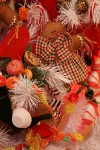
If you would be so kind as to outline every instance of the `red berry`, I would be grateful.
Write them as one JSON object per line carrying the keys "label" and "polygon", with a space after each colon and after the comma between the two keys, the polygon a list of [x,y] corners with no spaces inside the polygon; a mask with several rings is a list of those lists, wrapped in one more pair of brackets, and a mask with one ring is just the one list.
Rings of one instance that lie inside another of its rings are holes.
{"label": "red berry", "polygon": [[79,98],[78,94],[74,93],[70,94],[68,98],[69,102],[73,103],[77,103],[77,102]]}
{"label": "red berry", "polygon": [[0,87],[1,87],[5,86],[6,82],[6,78],[2,75],[0,75]]}
{"label": "red berry", "polygon": [[14,76],[18,76],[18,75],[23,73],[24,72],[24,68],[23,63],[19,60],[13,60],[7,64],[6,70],[8,74]]}

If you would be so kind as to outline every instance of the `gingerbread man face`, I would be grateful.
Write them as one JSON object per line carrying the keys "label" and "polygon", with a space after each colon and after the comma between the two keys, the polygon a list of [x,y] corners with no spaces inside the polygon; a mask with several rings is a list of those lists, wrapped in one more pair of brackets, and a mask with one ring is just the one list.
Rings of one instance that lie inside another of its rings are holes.
{"label": "gingerbread man face", "polygon": [[42,31],[42,35],[43,37],[47,37],[51,39],[53,41],[56,39],[59,33],[67,31],[66,30],[66,28],[59,22],[50,22],[44,26]]}

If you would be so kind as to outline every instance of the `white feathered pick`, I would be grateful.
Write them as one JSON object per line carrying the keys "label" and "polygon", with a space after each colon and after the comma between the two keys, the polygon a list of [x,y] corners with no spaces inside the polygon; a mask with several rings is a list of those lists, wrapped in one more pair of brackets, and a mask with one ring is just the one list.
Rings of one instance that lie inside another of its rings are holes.
{"label": "white feathered pick", "polygon": [[57,16],[57,20],[61,22],[63,25],[68,25],[66,26],[70,29],[73,29],[79,27],[81,24],[80,19],[81,21],[81,17],[79,14],[78,15],[76,11],[77,11],[75,7],[75,1],[76,0],[72,1],[69,3],[65,3],[66,5],[66,7],[61,6],[59,11],[59,15]]}
{"label": "white feathered pick", "polygon": [[93,14],[92,15],[92,19],[93,21],[97,26],[100,22],[100,0],[92,0],[92,2],[90,2],[89,7],[89,13]]}
{"label": "white feathered pick", "polygon": [[87,149],[88,150],[100,150],[100,119],[99,117],[95,123],[95,125],[92,133],[91,134],[91,135],[88,139],[81,143],[76,143],[75,150],[80,150],[80,146],[81,148],[81,150]]}
{"label": "white feathered pick", "polygon": [[9,137],[10,137],[7,132],[6,130],[7,129],[2,127],[0,130],[0,145],[4,146],[5,147],[9,145],[10,141]]}
{"label": "white feathered pick", "polygon": [[27,26],[29,30],[30,36],[30,40],[31,42],[35,42],[36,40],[37,35],[41,32],[40,31],[42,28],[49,20],[47,12],[45,8],[43,8],[41,4],[37,2],[34,3],[30,4],[32,5],[28,5],[28,10],[29,8],[27,16],[28,25]]}
{"label": "white feathered pick", "polygon": [[20,74],[18,82],[16,83],[13,89],[9,91],[11,93],[11,97],[13,98],[11,98],[14,104],[16,104],[16,106],[26,108],[24,109],[28,109],[32,111],[33,111],[36,106],[37,108],[38,103],[40,102],[40,98],[39,98],[37,93],[35,89],[34,90],[33,85],[34,83],[32,81],[25,77],[22,77]]}
{"label": "white feathered pick", "polygon": [[82,120],[83,117],[87,108],[87,102],[84,96],[83,97],[79,99],[78,103],[75,105],[74,112],[73,111],[70,115],[70,118],[67,124],[64,128],[63,131],[66,133],[71,133],[76,132],[81,124]]}
{"label": "white feathered pick", "polygon": [[67,76],[62,75],[62,73],[58,71],[56,67],[55,66],[51,67],[53,66],[41,66],[40,68],[44,73],[44,71],[47,72],[47,73],[44,79],[45,79],[50,86],[50,87],[55,88],[58,90],[61,95],[62,95],[66,94],[67,90],[64,85],[68,83],[69,85],[71,82],[67,77]]}
{"label": "white feathered pick", "polygon": [[66,150],[66,143],[68,142],[57,142],[53,143],[51,143],[43,150]]}

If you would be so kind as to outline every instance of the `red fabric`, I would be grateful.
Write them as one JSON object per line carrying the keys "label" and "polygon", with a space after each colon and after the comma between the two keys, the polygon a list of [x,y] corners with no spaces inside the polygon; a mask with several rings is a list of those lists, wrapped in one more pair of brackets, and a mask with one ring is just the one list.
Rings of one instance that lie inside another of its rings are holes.
{"label": "red fabric", "polygon": [[[93,44],[93,53],[94,55],[98,55],[98,54],[100,50],[100,26],[99,24],[97,29],[96,25],[92,25],[92,26],[85,30],[85,32],[84,32],[87,37],[91,40],[97,42],[97,44]],[[100,54],[99,55],[100,57]]]}
{"label": "red fabric", "polygon": [[50,128],[52,127],[42,122],[40,122],[40,125],[35,125],[37,126],[32,127],[32,132],[33,130],[34,134],[38,133],[42,139],[43,138],[49,137],[54,134],[54,132],[52,128]]}
{"label": "red fabric", "polygon": [[32,51],[35,55],[36,53],[36,46],[33,42],[32,44]]}
{"label": "red fabric", "polygon": [[18,38],[17,40],[16,36],[14,36],[16,32],[14,27],[7,35],[1,43],[0,46],[0,57],[10,57],[12,59],[22,59],[22,57],[27,46],[29,41],[29,33],[26,27],[22,26],[18,28]]}

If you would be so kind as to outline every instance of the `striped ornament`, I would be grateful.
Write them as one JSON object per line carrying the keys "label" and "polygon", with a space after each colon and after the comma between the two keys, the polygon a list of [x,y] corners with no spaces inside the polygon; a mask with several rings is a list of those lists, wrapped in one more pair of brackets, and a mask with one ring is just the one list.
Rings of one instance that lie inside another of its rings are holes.
{"label": "striped ornament", "polygon": [[50,105],[54,113],[54,117],[56,120],[60,119],[60,117],[61,115],[59,110],[61,106],[61,101],[56,98],[54,98],[49,101],[49,105]]}
{"label": "striped ornament", "polygon": [[54,118],[57,120],[59,120],[61,116],[59,109],[60,109],[61,105],[61,100],[59,100],[59,95],[60,95],[59,91],[55,88],[53,88],[49,86],[46,88],[48,88],[48,92],[50,99],[48,101],[49,104],[52,109],[54,114]]}
{"label": "striped ornament", "polygon": [[94,94],[93,98],[97,99],[97,96],[99,101],[97,102],[100,102],[100,97],[99,99],[100,95],[100,71],[93,71],[89,77],[88,80],[88,84],[89,82],[90,87],[94,92]]}
{"label": "striped ornament", "polygon": [[54,97],[59,95],[60,94],[58,90],[55,88],[51,88],[53,87],[48,86],[48,91],[49,95]]}
{"label": "striped ornament", "polygon": [[99,105],[91,101],[90,101],[88,102],[87,103],[87,110],[86,108],[85,113],[81,121],[81,123],[77,129],[78,132],[84,133],[84,129],[85,130],[87,126],[89,126],[94,123],[95,123],[96,119],[100,116],[100,110]]}

